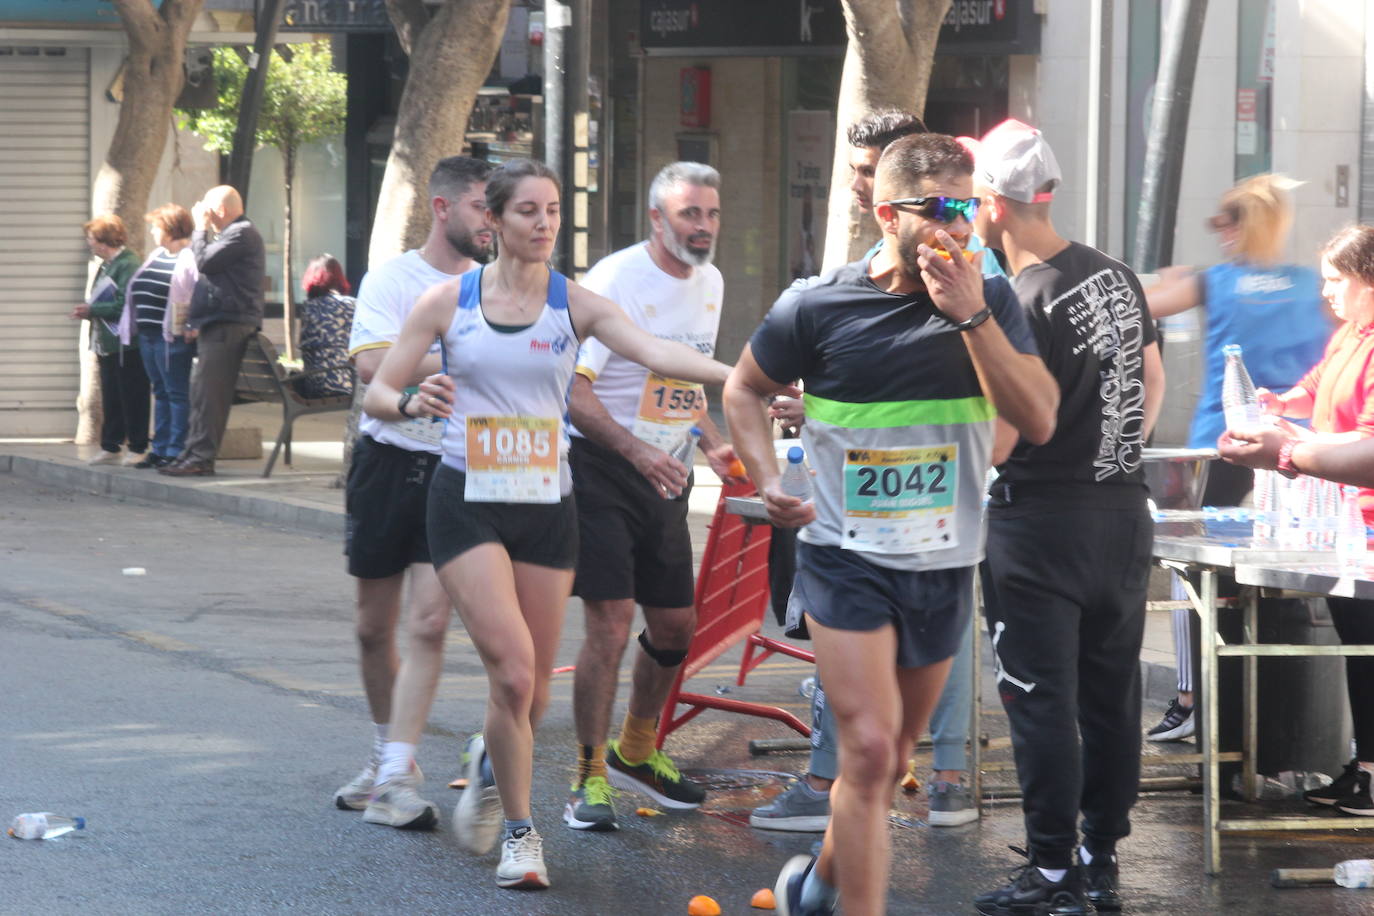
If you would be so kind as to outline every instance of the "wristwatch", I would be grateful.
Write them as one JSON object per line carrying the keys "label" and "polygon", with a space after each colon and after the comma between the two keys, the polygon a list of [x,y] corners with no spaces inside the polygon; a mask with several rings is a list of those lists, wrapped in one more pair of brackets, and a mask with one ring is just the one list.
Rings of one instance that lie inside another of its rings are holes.
{"label": "wristwatch", "polygon": [[955,328],[962,332],[972,330],[988,320],[992,315],[991,309],[985,305],[985,307],[964,321],[953,323]]}
{"label": "wristwatch", "polygon": [[408,419],[412,417],[407,413],[407,407],[415,392],[405,391],[400,395],[398,402],[398,410],[402,416]]}
{"label": "wristwatch", "polygon": [[1299,476],[1300,472],[1292,462],[1292,451],[1298,443],[1298,439],[1290,437],[1284,440],[1279,449],[1276,468],[1277,472],[1286,478],[1293,479]]}

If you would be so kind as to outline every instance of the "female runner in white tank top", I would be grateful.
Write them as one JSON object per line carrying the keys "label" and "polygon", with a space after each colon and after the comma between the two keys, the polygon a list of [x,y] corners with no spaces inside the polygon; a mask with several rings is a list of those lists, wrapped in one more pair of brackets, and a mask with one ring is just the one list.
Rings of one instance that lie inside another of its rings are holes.
{"label": "female runner in white tank top", "polygon": [[[505,826],[497,885],[514,888],[548,887],[540,838],[530,823],[533,731],[547,705],[549,681],[573,580],[577,530],[567,459],[566,404],[579,341],[594,335],[615,352],[668,377],[722,384],[731,369],[687,347],[651,336],[630,322],[616,304],[563,278],[548,267],[560,226],[560,186],[556,175],[540,162],[514,159],[495,171],[487,184],[488,219],[500,242],[496,262],[430,288],[418,301],[370,384],[364,406],[369,415],[383,419],[445,418],[443,463],[431,485],[428,528],[435,568],[487,669],[489,692],[484,733],[468,741],[467,787],[454,814],[455,831],[462,846],[479,855],[490,851]],[[447,372],[428,377],[413,397],[401,393],[437,337],[442,341]]]}

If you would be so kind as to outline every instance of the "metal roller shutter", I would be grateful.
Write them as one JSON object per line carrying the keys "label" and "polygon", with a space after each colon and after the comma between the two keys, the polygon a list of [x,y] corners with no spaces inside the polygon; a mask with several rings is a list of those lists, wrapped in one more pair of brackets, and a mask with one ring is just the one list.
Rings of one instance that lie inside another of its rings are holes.
{"label": "metal roller shutter", "polygon": [[5,358],[0,360],[0,434],[51,434],[61,428],[68,435],[75,426],[74,406],[79,384],[78,323],[68,319],[69,310],[83,298],[89,258],[82,239],[81,225],[89,216],[89,158],[90,130],[87,49],[0,47],[0,322],[5,342]]}

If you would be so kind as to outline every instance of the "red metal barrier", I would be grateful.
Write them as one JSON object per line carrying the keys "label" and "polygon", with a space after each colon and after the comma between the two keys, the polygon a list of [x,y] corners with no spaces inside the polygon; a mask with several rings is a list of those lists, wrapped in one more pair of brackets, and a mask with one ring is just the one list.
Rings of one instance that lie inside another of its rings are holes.
{"label": "red metal barrier", "polygon": [[[759,633],[769,602],[768,556],[772,529],[768,524],[748,524],[743,518],[726,512],[724,498],[755,495],[753,485],[724,485],[712,522],[696,585],[697,626],[692,645],[677,675],[660,717],[656,746],[661,747],[667,735],[708,708],[779,720],[806,736],[811,730],[792,713],[774,706],[682,691],[682,684],[738,643],[745,642],[746,646],[736,683],[744,685],[747,673],[775,652],[814,662],[812,653],[763,636]],[[678,706],[689,707],[678,715]]]}

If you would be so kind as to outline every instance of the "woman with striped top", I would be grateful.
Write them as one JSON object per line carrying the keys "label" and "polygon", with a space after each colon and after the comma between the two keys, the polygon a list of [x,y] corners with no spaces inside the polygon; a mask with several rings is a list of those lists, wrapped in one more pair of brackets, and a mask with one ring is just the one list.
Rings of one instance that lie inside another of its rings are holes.
{"label": "woman with striped top", "polygon": [[199,274],[189,246],[193,223],[188,210],[170,202],[145,215],[157,247],[129,280],[126,297],[130,307],[124,310],[119,329],[121,342],[130,343],[135,335],[155,399],[153,439],[147,456],[134,467],[157,468],[169,464],[182,452],[189,419],[189,382],[195,345],[184,336],[186,311]]}

